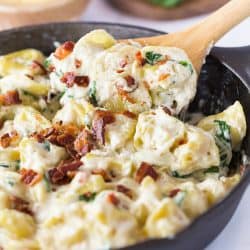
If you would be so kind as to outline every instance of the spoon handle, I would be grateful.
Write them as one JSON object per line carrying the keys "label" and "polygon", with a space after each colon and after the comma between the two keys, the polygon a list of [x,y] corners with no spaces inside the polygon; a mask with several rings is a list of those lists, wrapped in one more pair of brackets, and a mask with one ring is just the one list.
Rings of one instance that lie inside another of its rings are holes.
{"label": "spoon handle", "polygon": [[222,37],[230,30],[246,18],[250,16],[250,0],[231,0],[225,5],[210,15],[199,23],[187,30],[189,32],[191,31],[196,38],[195,39],[199,40],[208,45],[216,42]]}

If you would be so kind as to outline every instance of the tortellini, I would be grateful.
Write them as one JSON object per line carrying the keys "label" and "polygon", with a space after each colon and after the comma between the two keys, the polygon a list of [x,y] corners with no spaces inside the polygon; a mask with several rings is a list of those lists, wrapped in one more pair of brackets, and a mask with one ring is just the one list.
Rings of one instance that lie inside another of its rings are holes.
{"label": "tortellini", "polygon": [[155,46],[144,46],[131,42],[120,43],[104,30],[95,30],[82,37],[78,42],[68,41],[59,45],[46,60],[42,53],[32,48],[0,56],[0,234],[0,249],[9,250],[74,250],[79,249],[88,250],[120,248],[153,238],[172,238],[208,209],[226,196],[240,180],[241,173],[233,173],[230,165],[234,150],[238,150],[246,134],[246,122],[243,108],[238,101],[221,113],[203,118],[197,126],[183,122],[178,116],[195,96],[197,75],[191,62],[184,51],[178,48]]}
{"label": "tortellini", "polygon": [[[176,171],[182,175],[188,174],[196,170],[209,168],[210,167],[219,165],[219,151],[212,136],[208,133],[196,127],[184,123],[166,113],[163,109],[158,109],[140,114],[139,117],[134,138],[134,144],[138,151],[138,155],[145,155],[145,159],[150,163],[167,167],[172,171]],[[152,151],[154,154],[148,153]]]}
{"label": "tortellini", "polygon": [[205,130],[215,133],[215,127],[216,125],[214,121],[219,120],[226,122],[230,127],[230,131],[231,135],[232,145],[235,150],[239,149],[242,141],[246,134],[246,121],[244,112],[242,106],[239,101],[237,101],[232,105],[227,108],[227,109],[220,113],[206,117],[199,122],[198,126]]}
{"label": "tortellini", "polygon": [[25,74],[30,75],[32,76],[41,73],[41,68],[37,63],[41,64],[42,65],[45,59],[45,57],[40,51],[33,49],[25,49],[16,52],[10,53],[6,55],[0,57],[0,76],[4,76],[13,74],[17,74],[20,76],[27,75]]}

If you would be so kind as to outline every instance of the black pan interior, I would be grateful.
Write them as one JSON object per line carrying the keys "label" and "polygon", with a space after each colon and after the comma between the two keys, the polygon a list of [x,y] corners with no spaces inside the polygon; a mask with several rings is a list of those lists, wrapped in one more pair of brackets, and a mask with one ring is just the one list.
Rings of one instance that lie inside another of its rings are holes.
{"label": "black pan interior", "polygon": [[[103,28],[112,34],[117,38],[124,38],[156,35],[160,33],[153,30],[137,27],[113,24],[97,23],[65,23],[63,24],[52,24],[29,27],[2,32],[0,34],[0,55],[17,50],[32,47],[40,50],[47,54],[51,53],[55,49],[53,45],[54,41],[63,42],[69,40],[77,41],[84,34],[94,29]],[[250,124],[250,98],[249,87],[244,83],[224,65],[214,57],[208,55],[206,63],[203,67],[200,75],[197,94],[189,109],[192,112],[202,112],[207,115],[216,113],[221,111],[239,99],[244,108],[247,119],[247,124]],[[250,175],[248,175],[233,191],[229,196],[195,221],[190,227],[182,232],[173,240],[164,239],[158,240],[153,240],[125,249],[130,250],[136,249],[141,250],[171,249],[178,250],[197,250],[202,249],[221,232],[233,214],[248,183]],[[250,132],[248,128],[247,135],[242,148],[250,156]],[[241,160],[238,154],[235,154],[233,163],[235,167],[239,166]]]}

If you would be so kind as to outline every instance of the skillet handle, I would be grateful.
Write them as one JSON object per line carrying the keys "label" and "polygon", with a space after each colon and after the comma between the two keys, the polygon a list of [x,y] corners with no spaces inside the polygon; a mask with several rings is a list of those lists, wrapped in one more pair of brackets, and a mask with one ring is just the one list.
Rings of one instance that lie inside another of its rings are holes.
{"label": "skillet handle", "polygon": [[211,55],[215,56],[217,58],[223,63],[227,66],[246,83],[250,86],[250,46],[246,46],[242,47],[236,47],[232,48],[228,47],[229,48],[218,47],[214,47],[211,52]]}

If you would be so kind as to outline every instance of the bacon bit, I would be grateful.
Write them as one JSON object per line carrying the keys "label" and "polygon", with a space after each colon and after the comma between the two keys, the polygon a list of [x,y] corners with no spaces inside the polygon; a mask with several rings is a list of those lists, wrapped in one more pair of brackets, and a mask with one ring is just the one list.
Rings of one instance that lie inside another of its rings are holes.
{"label": "bacon bit", "polygon": [[103,178],[105,182],[111,182],[112,180],[108,173],[103,169],[95,169],[90,172],[94,175],[101,175]]}
{"label": "bacon bit", "polygon": [[79,155],[83,156],[85,155],[92,150],[95,146],[94,140],[92,135],[89,131],[85,130],[81,130],[83,131],[79,134],[74,142],[74,148]]}
{"label": "bacon bit", "polygon": [[108,195],[107,198],[108,202],[109,202],[115,206],[118,206],[120,202],[120,200],[115,196],[116,195],[112,193]]}
{"label": "bacon bit", "polygon": [[133,197],[132,190],[128,188],[125,186],[121,185],[117,185],[116,190],[117,188],[117,191],[122,193],[126,195],[127,196],[132,199]]}
{"label": "bacon bit", "polygon": [[163,59],[156,62],[156,65],[160,65],[164,64],[169,60],[171,59],[166,55],[165,56]]}
{"label": "bacon bit", "polygon": [[32,70],[33,69],[39,68],[40,69],[42,74],[46,75],[47,74],[47,70],[46,69],[41,63],[36,60],[33,60],[31,66]]}
{"label": "bacon bit", "polygon": [[167,107],[166,106],[162,106],[162,110],[167,114],[171,116],[172,114],[171,110]]}
{"label": "bacon bit", "polygon": [[78,86],[87,87],[89,84],[89,77],[87,76],[76,76],[74,72],[66,72],[60,80],[64,83],[65,83],[68,88],[69,88],[73,87],[74,83],[78,85]]}
{"label": "bacon bit", "polygon": [[82,65],[82,61],[78,59],[75,59],[75,66],[76,68],[80,68]]}
{"label": "bacon bit", "polygon": [[73,72],[68,72],[64,73],[64,74],[60,80],[64,83],[65,83],[68,88],[69,88],[73,87],[75,79],[75,73]]}
{"label": "bacon bit", "polygon": [[143,81],[144,86],[148,91],[150,88],[150,86],[147,81]]}
{"label": "bacon bit", "polygon": [[118,87],[117,85],[116,87],[118,92],[118,96],[119,95],[125,100],[133,104],[137,102],[134,100],[134,98],[130,97],[128,92],[124,90],[123,89]]}
{"label": "bacon bit", "polygon": [[167,73],[166,74],[162,74],[160,75],[158,80],[161,81],[165,80],[166,79],[171,75]]}
{"label": "bacon bit", "polygon": [[141,51],[139,51],[135,54],[135,58],[138,63],[139,66],[144,66],[146,64],[146,60],[147,59],[143,58]]}
{"label": "bacon bit", "polygon": [[59,122],[55,124],[54,123],[53,127],[45,129],[39,132],[40,133],[35,133],[32,135],[37,141],[41,143],[45,141],[45,139],[49,141],[51,143],[58,146],[65,147],[65,148],[72,158],[79,158],[79,154],[75,151],[74,146],[74,142],[80,132],[80,129],[74,125],[69,124],[65,125],[64,125],[60,122]]}
{"label": "bacon bit", "polygon": [[88,87],[89,83],[89,81],[90,81],[88,76],[76,76],[74,80],[75,83],[79,86],[84,87]]}
{"label": "bacon bit", "polygon": [[125,110],[122,114],[132,119],[136,119],[137,117],[137,115],[131,112],[126,110],[126,112]]}
{"label": "bacon bit", "polygon": [[128,63],[126,59],[122,59],[119,64],[120,67],[123,68],[128,64]]}
{"label": "bacon bit", "polygon": [[28,74],[26,74],[24,75],[32,80],[34,80],[34,77]]}
{"label": "bacon bit", "polygon": [[115,71],[119,74],[124,72],[124,70],[123,69],[119,69]]}
{"label": "bacon bit", "polygon": [[28,214],[32,216],[33,214],[33,213],[30,208],[29,206],[29,202],[26,201],[20,198],[15,196],[11,196],[10,198],[11,204],[11,209],[14,209],[20,212],[22,212]]}
{"label": "bacon bit", "polygon": [[0,137],[0,145],[4,148],[6,148],[10,146],[11,142],[11,138],[9,134],[7,133],[3,135]]}
{"label": "bacon bit", "polygon": [[21,177],[21,181],[27,185],[29,186],[33,186],[39,182],[41,181],[42,177],[42,176],[33,170],[32,169],[28,169],[22,168],[20,171]]}
{"label": "bacon bit", "polygon": [[105,126],[114,122],[115,122],[115,116],[109,111],[97,110],[95,113],[94,118],[92,123],[92,127],[94,135],[97,140],[100,144],[104,145],[105,143]]}
{"label": "bacon bit", "polygon": [[135,80],[132,76],[128,75],[123,78],[127,81],[127,85],[130,87],[133,87],[131,86],[135,85]]}
{"label": "bacon bit", "polygon": [[143,179],[147,176],[149,176],[153,178],[155,180],[157,180],[158,176],[158,173],[154,170],[153,166],[145,162],[142,162],[139,169],[138,169],[136,173],[135,180],[139,183],[141,183]]}
{"label": "bacon bit", "polygon": [[57,59],[62,60],[68,56],[70,54],[71,54],[73,50],[75,45],[74,42],[70,41],[68,41],[66,42],[56,49],[56,50],[54,54],[54,55]]}
{"label": "bacon bit", "polygon": [[1,94],[0,97],[0,104],[6,106],[17,104],[20,104],[21,102],[18,91],[16,90],[12,90],[5,93],[6,94]]}
{"label": "bacon bit", "polygon": [[[70,182],[72,178],[72,172],[73,172],[77,171],[79,167],[83,164],[80,160],[75,160],[69,159],[71,160],[65,160],[60,162],[58,166],[49,170],[48,173],[50,180],[52,184],[61,185],[66,184]],[[73,177],[75,175],[74,173]]]}
{"label": "bacon bit", "polygon": [[170,191],[169,196],[171,198],[172,198],[177,195],[177,193],[181,191],[181,189],[177,188],[178,189],[174,189]]}
{"label": "bacon bit", "polygon": [[17,132],[16,131],[12,131],[9,135],[9,133],[3,134],[0,138],[0,145],[4,148],[6,148],[10,146],[12,142],[14,142],[18,140],[19,138],[19,136]]}

